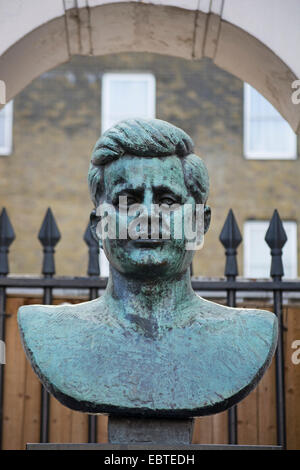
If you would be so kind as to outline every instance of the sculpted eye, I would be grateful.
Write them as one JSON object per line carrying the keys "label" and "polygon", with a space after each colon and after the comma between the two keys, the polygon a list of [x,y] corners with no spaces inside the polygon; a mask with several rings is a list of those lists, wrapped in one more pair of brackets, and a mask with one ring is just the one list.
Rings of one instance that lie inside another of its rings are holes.
{"label": "sculpted eye", "polygon": [[160,196],[159,203],[162,204],[171,205],[176,203],[177,201],[173,198],[169,196],[162,196],[161,198]]}
{"label": "sculpted eye", "polygon": [[163,204],[172,205],[174,201],[172,199],[168,198],[163,198],[160,202]]}

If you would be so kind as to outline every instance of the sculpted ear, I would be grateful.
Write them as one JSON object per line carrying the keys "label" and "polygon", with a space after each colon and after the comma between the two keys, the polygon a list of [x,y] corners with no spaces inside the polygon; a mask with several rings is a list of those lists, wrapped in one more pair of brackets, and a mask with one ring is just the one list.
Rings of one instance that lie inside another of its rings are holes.
{"label": "sculpted ear", "polygon": [[99,243],[100,248],[102,248],[102,240],[98,237],[97,232],[97,226],[100,221],[100,217],[96,215],[96,211],[95,209],[91,211],[90,218],[90,227],[93,238]]}
{"label": "sculpted ear", "polygon": [[210,225],[211,217],[211,208],[209,206],[205,206],[204,211],[204,233],[206,233]]}

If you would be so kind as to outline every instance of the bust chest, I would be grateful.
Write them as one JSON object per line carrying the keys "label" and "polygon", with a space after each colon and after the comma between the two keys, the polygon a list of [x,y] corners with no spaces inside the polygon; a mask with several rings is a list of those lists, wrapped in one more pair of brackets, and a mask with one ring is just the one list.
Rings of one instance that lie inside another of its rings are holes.
{"label": "bust chest", "polygon": [[31,358],[32,364],[41,379],[61,402],[81,411],[95,411],[99,412],[145,414],[155,416],[157,413],[167,415],[171,412],[177,416],[201,414],[211,408],[211,412],[221,411],[223,405],[228,399],[248,387],[268,360],[270,336],[272,332],[269,323],[262,319],[243,316],[225,320],[213,318],[196,321],[188,326],[170,329],[157,338],[149,338],[142,333],[106,321],[102,322],[63,314],[65,315],[37,316],[29,328],[23,327],[24,343]]}

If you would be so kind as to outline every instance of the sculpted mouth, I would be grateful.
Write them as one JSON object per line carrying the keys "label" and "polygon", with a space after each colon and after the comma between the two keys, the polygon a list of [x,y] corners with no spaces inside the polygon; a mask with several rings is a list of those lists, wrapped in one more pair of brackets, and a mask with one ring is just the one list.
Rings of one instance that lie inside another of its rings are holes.
{"label": "sculpted mouth", "polygon": [[135,240],[132,240],[132,243],[139,246],[140,247],[150,248],[151,247],[157,247],[162,245],[165,241],[166,240],[160,239],[139,239]]}

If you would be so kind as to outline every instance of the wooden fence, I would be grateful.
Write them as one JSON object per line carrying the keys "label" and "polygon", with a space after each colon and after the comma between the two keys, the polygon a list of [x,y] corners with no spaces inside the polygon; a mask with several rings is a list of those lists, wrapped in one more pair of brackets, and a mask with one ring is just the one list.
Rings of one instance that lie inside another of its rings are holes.
{"label": "wooden fence", "polygon": [[[13,296],[9,295],[7,299],[6,312],[11,315],[6,318],[6,363],[4,370],[3,449],[24,449],[27,442],[39,442],[40,424],[40,384],[25,356],[21,343],[17,323],[17,311],[20,306],[42,302],[41,298]],[[274,361],[256,389],[244,400],[238,406],[238,444],[263,444],[267,445],[276,444],[276,410],[275,387],[275,370]],[[300,306],[283,306],[284,322],[285,380],[286,411],[287,425],[287,449],[300,449],[300,365],[293,364],[291,357],[294,351],[291,346],[293,341],[300,340]],[[88,442],[88,419],[86,414],[69,410],[51,396],[50,409],[50,442],[65,443]],[[197,418],[195,422],[193,443],[228,443],[228,436],[227,411],[219,414],[208,417]],[[98,442],[103,443],[107,441],[107,418],[103,416],[98,416]],[[58,298],[52,303],[57,304],[64,302],[77,303],[85,299],[74,300]],[[269,305],[260,304],[260,308],[271,309]]]}

